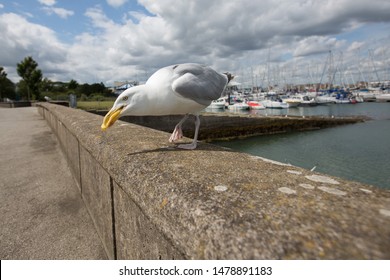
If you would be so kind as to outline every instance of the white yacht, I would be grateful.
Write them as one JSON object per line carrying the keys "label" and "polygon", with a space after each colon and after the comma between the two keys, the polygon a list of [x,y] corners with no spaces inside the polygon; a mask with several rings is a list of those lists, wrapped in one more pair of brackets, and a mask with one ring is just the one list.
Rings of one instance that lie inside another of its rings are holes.
{"label": "white yacht", "polygon": [[209,106],[206,108],[213,109],[223,109],[225,108],[225,104],[226,102],[224,98],[220,98],[217,100],[213,100]]}
{"label": "white yacht", "polygon": [[280,100],[265,100],[261,102],[266,108],[275,109],[285,109],[289,108],[289,104]]}

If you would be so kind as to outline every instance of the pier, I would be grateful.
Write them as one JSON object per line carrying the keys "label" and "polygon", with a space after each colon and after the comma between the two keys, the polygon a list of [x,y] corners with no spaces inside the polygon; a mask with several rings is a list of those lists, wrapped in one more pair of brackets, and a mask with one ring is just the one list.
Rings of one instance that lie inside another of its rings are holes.
{"label": "pier", "polygon": [[[300,116],[267,116],[229,113],[211,113],[203,112],[200,116],[201,126],[198,139],[207,142],[215,140],[225,140],[248,137],[258,135],[292,132],[301,131],[314,130],[341,125],[352,124],[365,121],[367,117],[360,116],[350,117],[330,117],[308,116],[304,117]],[[180,121],[183,116],[177,115],[171,115],[169,116],[126,116],[121,118],[121,120],[127,122],[170,133],[174,130],[175,125]],[[186,137],[192,138],[194,133],[194,126],[193,121],[187,120],[183,125],[183,132]],[[106,111],[89,111],[91,112],[103,116],[108,112]]]}
{"label": "pier", "polygon": [[[238,152],[201,142],[198,148],[191,151],[176,149],[174,144],[168,143],[169,133],[119,120],[110,130],[104,133],[100,130],[101,116],[83,111],[46,103],[41,103],[37,110],[57,138],[75,182],[74,188],[83,200],[108,258],[113,259],[390,259],[390,191],[309,171],[301,168]],[[208,126],[203,121],[201,130]]]}

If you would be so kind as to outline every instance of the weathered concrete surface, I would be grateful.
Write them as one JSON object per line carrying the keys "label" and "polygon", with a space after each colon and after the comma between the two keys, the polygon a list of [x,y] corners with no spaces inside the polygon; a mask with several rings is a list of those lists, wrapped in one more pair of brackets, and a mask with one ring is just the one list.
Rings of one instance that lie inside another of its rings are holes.
{"label": "weathered concrete surface", "polygon": [[0,259],[103,259],[107,258],[91,219],[81,198],[64,157],[59,148],[57,140],[44,120],[38,113],[35,107],[9,109],[0,108],[0,230]]}
{"label": "weathered concrete surface", "polygon": [[31,102],[29,101],[12,101],[10,102],[0,102],[0,107],[7,108],[26,107],[30,107],[31,106]]}
{"label": "weathered concrete surface", "polygon": [[120,246],[117,247],[117,259],[182,259],[186,258],[182,254],[161,232],[156,226],[143,212],[126,193],[122,190],[120,186],[115,185],[114,191],[115,209],[116,214],[115,219],[116,241]]}
{"label": "weathered concrete surface", "polygon": [[[303,117],[297,116],[275,116],[247,115],[228,113],[203,113],[200,115],[201,127],[198,139],[205,141],[211,141],[215,140],[240,138],[257,135],[281,133],[297,131],[315,130],[340,125],[350,124],[362,122],[368,118],[360,116],[352,117],[341,117],[335,118],[316,116]],[[127,116],[120,118],[124,121],[167,132],[171,133],[176,125],[183,116],[175,115],[167,116]],[[183,132],[186,137],[193,138],[194,132],[194,118],[190,117],[183,125]],[[94,113],[103,116],[108,112],[104,111],[94,111]]]}
{"label": "weathered concrete surface", "polygon": [[110,259],[115,259],[114,245],[112,212],[112,188],[109,174],[103,169],[97,161],[93,159],[91,155],[81,146],[80,160],[81,172],[82,196],[88,208],[97,230]]}
{"label": "weathered concrete surface", "polygon": [[[170,134],[119,121],[105,133],[99,131],[102,117],[77,110],[51,105],[43,105],[44,109],[61,121],[68,131],[77,137],[79,143],[111,178],[114,246],[118,258],[143,258],[147,259],[170,258],[203,259],[390,259],[390,191],[311,172],[297,167],[283,165],[260,158],[201,143],[198,149],[191,151],[176,149],[175,145],[166,143]],[[94,185],[97,189],[98,179]]]}

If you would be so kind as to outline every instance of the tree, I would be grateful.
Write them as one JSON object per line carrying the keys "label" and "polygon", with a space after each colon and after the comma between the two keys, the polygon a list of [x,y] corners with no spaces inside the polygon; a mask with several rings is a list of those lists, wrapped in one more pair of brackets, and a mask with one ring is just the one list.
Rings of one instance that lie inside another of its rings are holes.
{"label": "tree", "polygon": [[44,78],[41,82],[40,86],[40,90],[44,92],[49,92],[53,90],[53,83],[50,79],[46,78]]}
{"label": "tree", "polygon": [[14,84],[11,80],[7,78],[7,74],[4,69],[4,68],[0,66],[0,100],[4,99],[2,98],[7,98],[14,99],[15,97],[15,88]]}
{"label": "tree", "polygon": [[6,78],[7,77],[7,73],[5,72],[4,68],[0,66],[0,80],[2,80]]}
{"label": "tree", "polygon": [[77,89],[78,85],[77,81],[76,81],[72,79],[68,84],[68,88],[69,90],[73,90]]}
{"label": "tree", "polygon": [[102,82],[100,83],[95,83],[91,85],[90,86],[92,93],[104,93],[106,89],[106,88]]}
{"label": "tree", "polygon": [[4,70],[4,68],[0,66],[0,101],[3,97],[2,94],[3,88],[3,84],[4,82],[7,78],[7,74]]}
{"label": "tree", "polygon": [[41,70],[36,67],[38,67],[38,63],[30,56],[24,59],[24,60],[17,64],[17,72],[19,76],[23,79],[27,87],[27,96],[29,101],[32,93],[36,99],[39,99],[39,87],[42,80],[42,74]]}
{"label": "tree", "polygon": [[90,85],[86,83],[85,83],[81,85],[79,85],[78,90],[79,93],[82,94],[86,94],[84,95],[89,96],[92,92]]}

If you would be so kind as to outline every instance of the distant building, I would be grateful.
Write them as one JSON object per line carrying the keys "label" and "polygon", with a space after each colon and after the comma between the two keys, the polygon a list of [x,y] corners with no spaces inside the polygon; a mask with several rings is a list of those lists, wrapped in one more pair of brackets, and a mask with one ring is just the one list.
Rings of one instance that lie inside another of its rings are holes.
{"label": "distant building", "polygon": [[121,94],[122,92],[131,87],[135,86],[139,84],[137,81],[133,81],[131,82],[127,81],[125,82],[115,81],[114,83],[113,92],[117,95]]}

